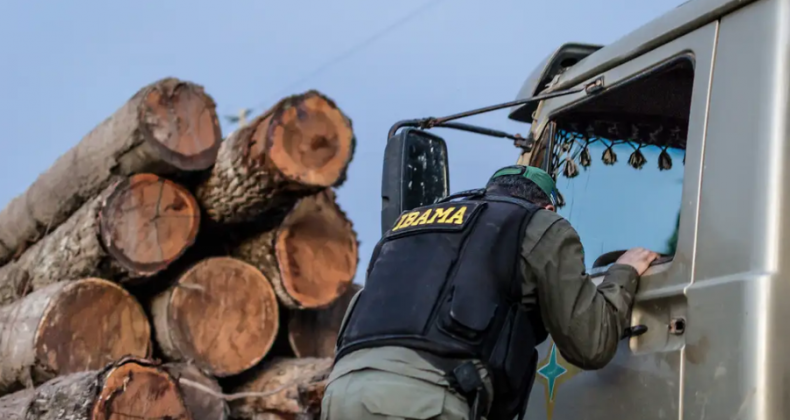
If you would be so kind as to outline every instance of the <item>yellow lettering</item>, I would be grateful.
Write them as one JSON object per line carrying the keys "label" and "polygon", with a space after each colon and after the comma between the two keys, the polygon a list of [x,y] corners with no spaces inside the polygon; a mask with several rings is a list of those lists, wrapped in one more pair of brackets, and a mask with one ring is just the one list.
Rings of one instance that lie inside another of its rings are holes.
{"label": "yellow lettering", "polygon": [[451,207],[445,210],[447,211],[443,213],[440,217],[442,217],[436,222],[441,223],[445,223],[445,220],[449,217],[453,210],[455,210],[455,207]]}
{"label": "yellow lettering", "polygon": [[452,224],[462,224],[463,222],[463,218],[467,207],[465,206],[459,208],[459,210],[455,212],[455,214],[446,221],[442,221],[442,223]]}
{"label": "yellow lettering", "polygon": [[408,227],[413,224],[413,223],[419,215],[421,213],[417,212],[411,212],[406,215],[403,222],[398,225],[393,231]]}
{"label": "yellow lettering", "polygon": [[398,223],[393,230],[394,231],[403,228],[406,223],[404,223],[408,220],[409,216],[413,213],[407,213],[403,215],[402,215]]}
{"label": "yellow lettering", "polygon": [[431,209],[429,209],[423,213],[417,220],[414,224],[415,225],[421,225],[426,224],[431,213]]}
{"label": "yellow lettering", "polygon": [[408,215],[408,213],[406,214],[401,215],[397,223],[392,229],[392,232],[401,228],[401,226],[406,219]]}
{"label": "yellow lettering", "polygon": [[412,227],[420,225],[428,225],[436,223],[443,224],[454,224],[459,225],[463,224],[468,206],[464,205],[456,209],[456,207],[443,208],[439,207],[435,208],[430,208],[423,211],[414,211],[401,215],[397,223],[392,229],[392,231],[397,231],[408,227]]}
{"label": "yellow lettering", "polygon": [[404,227],[412,226],[414,225],[417,218],[420,214],[420,212],[413,212],[409,214],[409,216],[404,224]]}
{"label": "yellow lettering", "polygon": [[436,208],[436,212],[426,223],[430,224],[434,223],[437,217],[444,217],[451,212],[453,208],[446,209],[440,208]]}

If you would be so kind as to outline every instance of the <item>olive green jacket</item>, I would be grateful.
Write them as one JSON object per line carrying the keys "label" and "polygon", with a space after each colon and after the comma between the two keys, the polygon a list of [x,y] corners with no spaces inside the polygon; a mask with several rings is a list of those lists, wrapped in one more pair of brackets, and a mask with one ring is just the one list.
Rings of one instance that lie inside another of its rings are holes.
{"label": "olive green jacket", "polygon": [[[529,309],[539,308],[546,328],[566,361],[586,370],[602,368],[613,358],[623,331],[629,326],[630,311],[638,283],[638,273],[631,266],[616,264],[609,268],[601,284],[597,288],[585,272],[584,251],[579,236],[570,223],[555,212],[541,210],[536,213],[527,228],[522,246],[520,267],[523,276],[522,303]],[[329,379],[331,381],[348,373],[365,369],[376,369],[404,375],[443,385],[447,384],[442,373],[413,351],[399,347],[382,347],[355,351],[338,360]]]}

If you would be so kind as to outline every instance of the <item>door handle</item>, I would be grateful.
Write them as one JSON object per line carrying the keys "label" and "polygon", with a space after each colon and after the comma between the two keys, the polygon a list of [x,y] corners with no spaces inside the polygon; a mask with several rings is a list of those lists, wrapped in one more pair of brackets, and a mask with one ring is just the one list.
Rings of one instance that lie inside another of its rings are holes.
{"label": "door handle", "polygon": [[647,332],[648,331],[648,327],[644,325],[635,325],[637,326],[632,326],[625,329],[623,334],[621,337],[623,340],[632,338],[633,337],[637,337]]}

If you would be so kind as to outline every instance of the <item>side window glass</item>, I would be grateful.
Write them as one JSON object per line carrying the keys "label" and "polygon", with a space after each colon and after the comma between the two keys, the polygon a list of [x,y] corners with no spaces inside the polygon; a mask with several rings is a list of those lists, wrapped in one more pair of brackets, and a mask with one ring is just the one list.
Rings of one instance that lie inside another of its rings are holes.
{"label": "side window glass", "polygon": [[637,246],[645,247],[665,255],[674,255],[676,247],[684,170],[686,141],[694,74],[692,61],[683,58],[601,95],[564,111],[553,118],[553,140],[551,144],[551,167],[562,197],[559,213],[571,222],[581,237],[585,250],[585,262],[589,270],[596,259],[604,254]]}

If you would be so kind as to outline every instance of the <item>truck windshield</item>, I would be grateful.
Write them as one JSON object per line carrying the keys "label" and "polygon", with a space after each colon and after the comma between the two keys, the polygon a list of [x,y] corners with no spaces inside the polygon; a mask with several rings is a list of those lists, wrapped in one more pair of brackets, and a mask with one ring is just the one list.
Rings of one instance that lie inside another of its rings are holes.
{"label": "truck windshield", "polygon": [[686,137],[693,79],[693,66],[689,60],[680,60],[660,71],[623,86],[555,116],[550,126],[551,164],[563,201],[557,211],[570,221],[581,237],[585,250],[586,264],[589,270],[598,256],[608,252],[642,246],[663,254],[674,255],[681,203]]}

